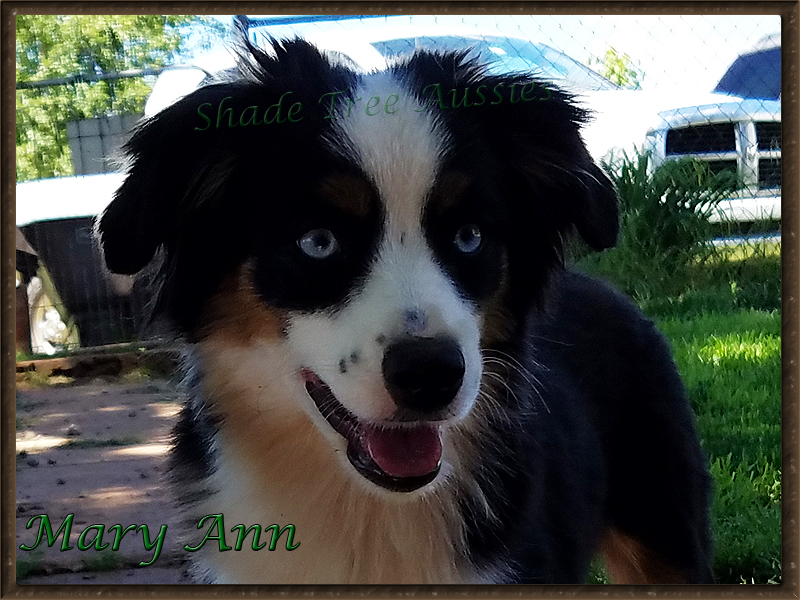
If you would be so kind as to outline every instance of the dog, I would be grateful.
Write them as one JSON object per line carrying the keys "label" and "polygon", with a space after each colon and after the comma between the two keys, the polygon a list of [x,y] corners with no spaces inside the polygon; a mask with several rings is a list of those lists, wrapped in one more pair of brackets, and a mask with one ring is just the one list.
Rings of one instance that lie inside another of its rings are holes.
{"label": "dog", "polygon": [[[188,400],[179,417],[171,456],[176,493],[185,510],[188,537],[196,541],[214,518],[202,548],[192,543],[192,570],[198,582],[298,584],[581,583],[600,554],[614,583],[711,583],[710,478],[684,389],[664,338],[627,298],[606,284],[564,267],[564,243],[575,233],[597,251],[615,245],[619,228],[614,186],[588,154],[579,132],[588,115],[567,92],[527,74],[494,75],[464,52],[418,52],[379,72],[362,73],[344,57],[326,54],[301,39],[272,42],[265,51],[243,40],[236,74],[212,81],[145,121],[127,142],[127,177],[96,225],[109,270],[127,275],[154,269],[158,286],[156,311],[169,317],[186,342]],[[293,525],[291,545],[263,550],[221,539],[233,523],[244,526]]]}

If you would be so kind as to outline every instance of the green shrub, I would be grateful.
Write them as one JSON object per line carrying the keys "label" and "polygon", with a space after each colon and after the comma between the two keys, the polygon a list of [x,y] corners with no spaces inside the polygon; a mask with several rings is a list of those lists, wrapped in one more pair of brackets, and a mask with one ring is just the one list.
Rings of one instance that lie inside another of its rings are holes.
{"label": "green shrub", "polygon": [[630,157],[625,153],[621,159],[603,165],[618,191],[620,214],[620,237],[617,247],[601,254],[585,257],[584,261],[588,269],[602,275],[611,274],[618,285],[634,296],[649,296],[656,292],[660,293],[674,291],[686,280],[686,272],[697,260],[713,253],[713,246],[710,242],[712,227],[707,218],[720,201],[732,195],[740,185],[736,175],[728,172],[712,173],[706,162],[690,159],[668,161],[653,169],[651,154],[644,152]]}

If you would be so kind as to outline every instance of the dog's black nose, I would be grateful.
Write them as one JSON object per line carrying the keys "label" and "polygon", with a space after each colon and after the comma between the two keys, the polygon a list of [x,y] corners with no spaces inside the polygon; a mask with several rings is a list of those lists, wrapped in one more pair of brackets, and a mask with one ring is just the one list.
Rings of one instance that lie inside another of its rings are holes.
{"label": "dog's black nose", "polygon": [[465,370],[464,358],[456,342],[447,338],[410,338],[395,342],[388,347],[384,356],[382,366],[384,379],[388,390],[398,407],[409,409],[422,413],[431,413],[444,407],[452,401],[460,388]]}

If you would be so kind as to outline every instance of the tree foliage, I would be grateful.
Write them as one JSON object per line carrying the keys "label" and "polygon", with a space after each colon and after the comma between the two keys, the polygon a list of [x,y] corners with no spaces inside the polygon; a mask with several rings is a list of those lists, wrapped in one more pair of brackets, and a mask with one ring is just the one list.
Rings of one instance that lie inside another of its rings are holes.
{"label": "tree foliage", "polygon": [[628,54],[620,54],[613,47],[609,47],[602,58],[598,58],[590,59],[589,65],[595,68],[605,78],[622,87],[632,89],[640,89],[643,76],[642,72],[638,67],[634,66],[632,59]]}
{"label": "tree foliage", "polygon": [[[157,68],[169,65],[177,56],[186,52],[185,34],[188,25],[201,24],[210,34],[219,33],[219,27],[204,17],[168,15],[17,15],[16,20],[16,82],[38,81],[77,75],[109,74],[129,69]],[[48,86],[43,88],[16,90],[16,149],[17,181],[39,178],[70,175],[73,171],[66,133],[66,122],[103,116],[141,113],[150,89],[146,79],[133,78]]]}

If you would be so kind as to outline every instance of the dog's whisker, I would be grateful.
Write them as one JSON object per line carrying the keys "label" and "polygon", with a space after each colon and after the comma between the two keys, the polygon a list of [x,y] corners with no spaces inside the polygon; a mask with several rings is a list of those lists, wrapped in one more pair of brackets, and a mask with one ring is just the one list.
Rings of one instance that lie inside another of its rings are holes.
{"label": "dog's whisker", "polygon": [[[508,383],[505,379],[495,374],[488,373],[488,375],[494,380],[500,383],[507,392],[515,401],[515,413],[521,415],[526,415],[524,409],[522,408],[525,404],[520,398],[517,392]],[[535,410],[532,412],[526,414],[536,415],[538,414]]]}
{"label": "dog's whisker", "polygon": [[493,420],[501,423],[512,424],[512,420],[510,414],[501,404],[493,393],[482,389],[479,391],[478,398],[482,401],[481,406],[490,413]]}
{"label": "dog's whisker", "polygon": [[[528,369],[522,366],[520,362],[506,353],[499,351],[493,351],[504,356],[500,357],[484,356],[483,361],[485,365],[499,365],[504,366],[507,370],[519,373],[528,384],[529,388],[533,391],[547,413],[551,412],[544,397],[540,388],[542,387],[541,381]],[[490,369],[486,369],[486,374],[489,375],[493,373]],[[508,385],[503,380],[504,385]]]}
{"label": "dog's whisker", "polygon": [[[536,379],[528,367],[524,366],[516,357],[506,352],[495,349],[489,349],[484,351],[484,354],[489,358],[495,358],[499,360],[507,361],[514,365],[522,372],[529,374],[534,379]],[[545,370],[547,369],[532,357],[529,357],[531,364],[537,368]],[[499,355],[498,357],[492,357],[493,353]]]}

